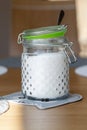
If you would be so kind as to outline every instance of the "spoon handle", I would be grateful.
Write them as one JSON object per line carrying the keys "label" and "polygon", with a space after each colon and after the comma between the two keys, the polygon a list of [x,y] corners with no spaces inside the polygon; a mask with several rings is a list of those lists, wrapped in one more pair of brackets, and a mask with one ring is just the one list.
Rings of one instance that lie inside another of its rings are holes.
{"label": "spoon handle", "polygon": [[60,25],[64,16],[64,12],[65,11],[61,10],[59,16],[57,25]]}

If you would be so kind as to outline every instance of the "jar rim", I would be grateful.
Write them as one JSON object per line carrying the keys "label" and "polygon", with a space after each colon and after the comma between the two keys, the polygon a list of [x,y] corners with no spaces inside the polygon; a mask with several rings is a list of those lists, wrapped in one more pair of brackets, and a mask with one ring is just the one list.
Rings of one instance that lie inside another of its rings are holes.
{"label": "jar rim", "polygon": [[58,26],[54,26],[42,27],[34,29],[27,30],[23,31],[22,38],[26,40],[30,40],[41,39],[56,38],[59,37],[63,37],[65,34],[67,30],[67,26],[65,25],[56,25]]}

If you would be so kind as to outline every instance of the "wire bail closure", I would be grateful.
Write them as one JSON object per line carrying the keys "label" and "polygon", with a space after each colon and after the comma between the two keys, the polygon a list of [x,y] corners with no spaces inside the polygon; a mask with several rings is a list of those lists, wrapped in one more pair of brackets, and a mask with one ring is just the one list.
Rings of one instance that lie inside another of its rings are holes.
{"label": "wire bail closure", "polygon": [[[70,44],[65,44],[65,47],[64,51],[67,57],[70,64],[72,64],[76,62],[77,60],[76,56],[75,56],[74,52],[71,48],[71,47],[73,43],[71,41]],[[23,43],[23,40],[22,35],[26,34],[22,32],[22,34],[21,32],[18,36],[17,43],[19,44]],[[74,57],[73,58],[73,59],[72,61],[70,56]]]}
{"label": "wire bail closure", "polygon": [[[71,47],[73,43],[71,41],[70,43],[71,45],[68,44],[68,46],[67,44],[64,51],[68,59],[69,63],[73,64],[74,63],[78,60],[77,59],[75,55],[73,49],[72,51]],[[73,60],[71,60],[70,54],[73,58]]]}
{"label": "wire bail closure", "polygon": [[20,44],[23,42],[22,37],[22,35],[25,33],[20,33],[18,36],[17,43]]}

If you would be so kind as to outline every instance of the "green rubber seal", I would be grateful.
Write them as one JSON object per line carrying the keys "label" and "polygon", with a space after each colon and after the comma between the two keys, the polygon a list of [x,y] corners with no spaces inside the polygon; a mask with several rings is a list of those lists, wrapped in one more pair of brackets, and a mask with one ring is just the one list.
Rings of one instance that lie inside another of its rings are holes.
{"label": "green rubber seal", "polygon": [[64,36],[64,35],[66,31],[60,31],[62,32],[57,32],[46,34],[42,35],[44,34],[32,36],[23,36],[24,39],[29,40],[37,39],[41,39],[54,38],[58,37],[62,36],[60,37]]}
{"label": "green rubber seal", "polygon": [[[36,32],[35,33],[33,32],[34,30],[31,31],[25,31],[24,35],[22,35],[22,38],[26,40],[34,40],[34,39],[48,39],[49,38],[63,37],[65,34],[67,30],[65,26],[62,27],[62,25],[61,26],[52,26],[46,29],[48,29],[48,31],[46,30],[47,32],[45,32],[45,30],[46,28],[42,28],[43,30],[41,33],[37,33],[42,30],[36,30]],[[51,29],[53,29],[51,30]],[[45,33],[44,32],[45,32]]]}

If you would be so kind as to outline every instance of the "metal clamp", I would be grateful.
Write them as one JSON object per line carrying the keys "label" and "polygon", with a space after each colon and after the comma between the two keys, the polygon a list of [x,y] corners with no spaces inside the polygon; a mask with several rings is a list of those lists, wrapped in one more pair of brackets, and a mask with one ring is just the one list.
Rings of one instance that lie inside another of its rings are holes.
{"label": "metal clamp", "polygon": [[[64,51],[68,59],[69,63],[74,63],[78,60],[77,59],[72,49],[71,50],[71,46],[72,44],[74,43],[70,42],[71,45],[66,45],[65,46],[65,50]],[[74,58],[73,59],[72,61],[69,54],[72,54],[70,55]]]}
{"label": "metal clamp", "polygon": [[18,36],[17,43],[20,44],[23,42],[22,37],[22,35],[25,33],[20,33]]}

